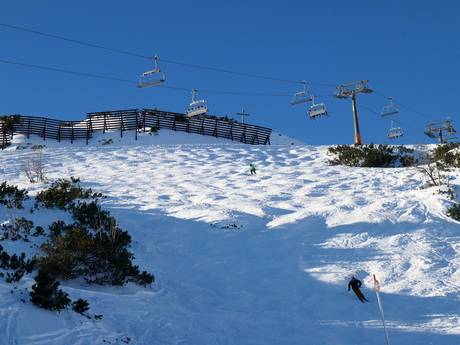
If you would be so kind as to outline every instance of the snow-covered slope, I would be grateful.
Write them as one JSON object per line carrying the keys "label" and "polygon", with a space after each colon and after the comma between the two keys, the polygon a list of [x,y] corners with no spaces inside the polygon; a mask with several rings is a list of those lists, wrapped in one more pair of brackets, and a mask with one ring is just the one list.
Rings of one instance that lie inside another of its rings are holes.
{"label": "snow-covered slope", "polygon": [[[16,287],[0,281],[0,344],[239,344],[285,344],[376,345],[385,343],[371,278],[374,273],[380,278],[385,312],[393,344],[460,344],[460,224],[444,216],[445,199],[433,189],[421,189],[425,180],[415,168],[371,169],[328,166],[327,148],[302,145],[289,139],[272,146],[249,146],[211,138],[161,132],[158,136],[143,135],[137,143],[127,136],[119,142],[117,135],[95,138],[89,146],[47,142],[44,151],[48,179],[76,176],[81,178],[85,187],[90,187],[109,196],[102,203],[134,237],[133,252],[139,265],[155,274],[157,282],[147,289],[131,285],[120,288],[86,286],[76,282],[65,282],[61,285],[73,298],[84,297],[90,302],[92,313],[105,315],[101,321],[89,320],[70,311],[59,314],[38,309],[29,303],[21,303],[34,280],[25,277]],[[22,163],[33,151],[22,137],[21,149],[10,148],[0,153],[0,179],[29,189],[32,195],[44,186],[30,184],[20,171]],[[363,290],[371,303],[361,304],[346,286],[352,273],[361,278],[365,286]],[[45,227],[53,220],[53,211],[31,215],[25,211],[22,215]],[[0,207],[0,223],[13,216],[5,209]],[[257,175],[248,175],[249,162],[256,163]],[[5,248],[21,245],[1,241]],[[454,184],[460,183],[458,174]]]}

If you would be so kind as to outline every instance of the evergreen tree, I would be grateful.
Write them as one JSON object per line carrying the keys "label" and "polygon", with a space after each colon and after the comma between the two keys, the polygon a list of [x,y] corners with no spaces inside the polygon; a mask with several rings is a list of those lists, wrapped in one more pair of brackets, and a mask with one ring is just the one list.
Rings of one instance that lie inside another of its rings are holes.
{"label": "evergreen tree", "polygon": [[68,294],[58,288],[59,284],[53,277],[43,270],[40,270],[35,278],[36,283],[32,287],[32,291],[30,294],[31,298],[31,302],[40,307],[45,309],[58,311],[63,309],[72,301],[68,298]]}

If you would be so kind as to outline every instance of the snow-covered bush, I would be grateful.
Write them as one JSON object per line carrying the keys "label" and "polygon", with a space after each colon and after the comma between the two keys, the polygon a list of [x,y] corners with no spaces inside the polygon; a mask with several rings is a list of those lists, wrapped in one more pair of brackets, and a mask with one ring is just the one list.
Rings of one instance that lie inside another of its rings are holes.
{"label": "snow-covered bush", "polygon": [[80,187],[77,179],[69,180],[60,180],[52,184],[50,188],[39,193],[39,201],[48,207],[56,207],[67,210],[72,214],[75,223],[67,224],[60,220],[54,222],[49,226],[50,236],[48,241],[41,246],[44,255],[40,260],[40,267],[56,278],[71,279],[82,277],[89,283],[121,285],[131,281],[142,285],[151,284],[154,280],[154,276],[145,271],[141,272],[138,267],[132,264],[133,255],[128,249],[132,239],[129,234],[118,226],[115,218],[98,204],[97,199],[90,202],[83,202],[82,199],[101,197],[102,195]]}
{"label": "snow-covered bush", "polygon": [[353,146],[347,145],[329,146],[328,152],[334,156],[329,162],[330,165],[341,165],[357,167],[392,167],[401,166],[405,167],[414,165],[415,161],[413,154],[413,150],[402,146],[377,145],[371,144],[369,145]]}
{"label": "snow-covered bush", "polygon": [[36,206],[43,204],[47,208],[52,208],[54,207],[65,210],[72,208],[77,199],[83,199],[95,198],[103,196],[99,193],[95,193],[90,189],[84,189],[79,185],[80,179],[72,177],[70,180],[64,179],[59,179],[53,182],[49,188],[38,193],[36,197]]}
{"label": "snow-covered bush", "polygon": [[445,165],[447,167],[460,168],[460,143],[447,143],[449,144],[438,145],[433,152],[433,160]]}
{"label": "snow-covered bush", "polygon": [[[26,256],[24,252],[19,255],[14,254],[10,256],[6,251],[5,252],[0,244],[0,268],[6,270],[13,270],[13,272],[6,272],[5,281],[8,283],[17,282],[22,278],[25,273],[31,273],[35,269],[36,265],[36,260],[32,259],[25,260]],[[2,277],[5,276],[2,272]]]}
{"label": "snow-covered bush", "polygon": [[1,235],[0,240],[8,239],[14,241],[22,239],[22,240],[27,241],[31,231],[33,227],[33,222],[28,220],[23,217],[19,217],[14,220],[13,224],[9,222],[3,223],[0,227]]}
{"label": "snow-covered bush", "polygon": [[19,209],[23,208],[23,203],[28,197],[26,189],[20,189],[16,186],[12,186],[7,184],[7,182],[3,182],[0,186],[0,204],[4,205],[8,208],[19,208]]}

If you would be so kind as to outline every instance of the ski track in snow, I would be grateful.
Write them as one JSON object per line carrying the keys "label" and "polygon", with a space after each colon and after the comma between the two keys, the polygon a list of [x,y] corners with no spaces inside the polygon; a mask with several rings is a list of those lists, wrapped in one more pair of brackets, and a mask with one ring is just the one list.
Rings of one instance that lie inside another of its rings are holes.
{"label": "ski track in snow", "polygon": [[[109,145],[63,145],[50,142],[44,152],[48,179],[73,176],[80,177],[84,185],[109,196],[102,202],[133,237],[132,250],[140,267],[154,273],[157,281],[150,289],[129,285],[121,288],[85,286],[76,282],[62,282],[72,299],[85,298],[90,302],[92,313],[105,315],[102,321],[89,320],[70,311],[59,314],[41,310],[19,300],[29,298],[26,291],[34,282],[26,277],[15,287],[0,281],[0,326],[0,345],[33,344],[209,344],[383,344],[384,338],[372,284],[372,273],[378,274],[382,287],[382,298],[393,344],[458,344],[460,340],[460,314],[458,310],[460,291],[460,224],[444,216],[446,200],[432,189],[421,189],[423,178],[415,168],[369,169],[328,166],[327,148],[302,145],[245,146],[212,139],[191,136],[196,141],[177,143],[146,137],[135,143],[129,139]],[[31,196],[43,186],[29,184],[21,172],[21,163],[31,155],[31,149],[15,150],[11,148],[0,153],[0,179],[29,189]],[[30,215],[26,210],[12,212],[0,207],[0,222],[21,214],[44,227],[63,215],[59,210]],[[346,288],[350,274],[359,275],[365,286],[364,293],[372,303],[360,304]],[[1,241],[3,247],[18,252],[25,250],[23,244]],[[248,165],[251,161],[257,165],[257,175],[249,176]]]}

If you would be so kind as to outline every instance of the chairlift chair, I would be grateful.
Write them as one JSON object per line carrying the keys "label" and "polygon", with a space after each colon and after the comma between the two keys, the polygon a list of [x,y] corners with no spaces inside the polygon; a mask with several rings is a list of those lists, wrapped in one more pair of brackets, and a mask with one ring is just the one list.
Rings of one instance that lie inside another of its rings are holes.
{"label": "chairlift chair", "polygon": [[193,89],[192,92],[192,101],[189,105],[189,106],[186,110],[186,114],[189,118],[190,117],[207,114],[206,113],[208,112],[207,101],[205,100],[195,100],[195,97],[197,90]]}
{"label": "chairlift chair", "polygon": [[388,97],[388,99],[390,102],[390,103],[384,106],[381,111],[381,116],[385,116],[396,115],[399,113],[399,110],[397,106],[393,104],[393,97]]}
{"label": "chairlift chair", "polygon": [[291,105],[295,105],[303,103],[307,103],[312,101],[312,97],[309,93],[307,89],[306,82],[307,81],[303,80],[301,82],[303,85],[303,90],[295,93],[293,99],[290,101]]}
{"label": "chairlift chair", "polygon": [[156,54],[153,59],[154,63],[154,69],[145,72],[141,74],[139,78],[138,87],[141,88],[159,85],[165,82],[165,75],[158,66],[158,62],[159,58]]}
{"label": "chairlift chair", "polygon": [[389,139],[396,139],[403,136],[404,134],[404,132],[402,128],[400,127],[394,127],[393,122],[392,120],[391,125],[391,126],[389,130],[388,135],[387,135]]}
{"label": "chairlift chair", "polygon": [[312,96],[312,106],[311,104],[309,111],[308,109],[308,114],[311,119],[313,119],[320,116],[324,116],[328,115],[327,109],[324,103],[315,103],[314,98],[314,96]]}
{"label": "chairlift chair", "polygon": [[431,123],[427,125],[425,130],[424,133],[425,134],[429,137],[433,139],[436,138],[435,134],[434,134],[436,130],[434,127],[434,123]]}

